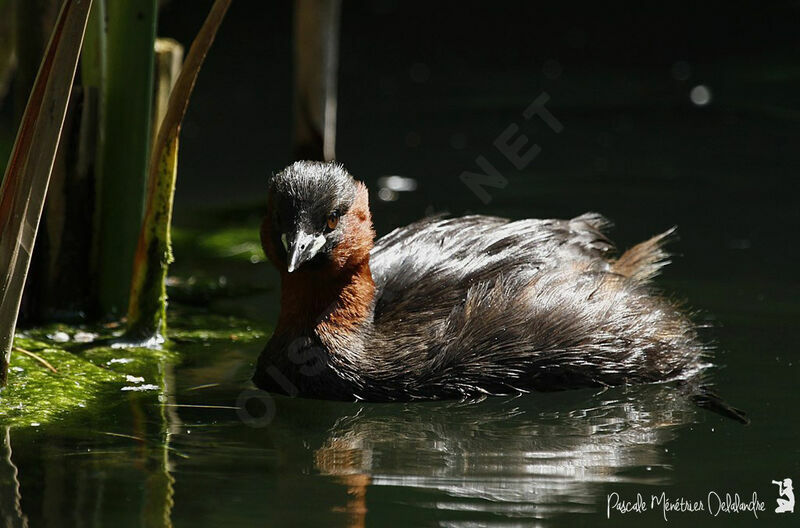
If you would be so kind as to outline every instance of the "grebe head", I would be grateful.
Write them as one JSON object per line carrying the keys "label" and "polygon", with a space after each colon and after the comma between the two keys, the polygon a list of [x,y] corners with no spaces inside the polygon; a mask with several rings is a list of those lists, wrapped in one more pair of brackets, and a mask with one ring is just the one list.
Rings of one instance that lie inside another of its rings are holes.
{"label": "grebe head", "polygon": [[368,204],[368,194],[365,186],[356,180],[338,163],[300,161],[289,166],[271,179],[268,192],[268,211],[261,230],[262,245],[270,261],[283,273],[311,270],[339,271],[368,260],[374,236]]}

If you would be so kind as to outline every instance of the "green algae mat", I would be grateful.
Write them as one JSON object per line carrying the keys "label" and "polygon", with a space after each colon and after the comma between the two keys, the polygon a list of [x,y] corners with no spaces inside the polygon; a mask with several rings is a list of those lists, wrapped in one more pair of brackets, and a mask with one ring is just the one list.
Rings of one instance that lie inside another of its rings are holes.
{"label": "green algae mat", "polygon": [[[265,306],[264,293],[274,288],[274,281],[259,244],[257,212],[245,212],[222,218],[220,227],[213,228],[206,224],[175,230],[174,241],[177,261],[169,278],[168,341],[159,349],[115,345],[125,326],[119,322],[74,326],[59,324],[20,329],[15,340],[10,367],[8,386],[0,391],[0,424],[11,426],[38,426],[69,419],[72,412],[103,412],[123,396],[140,393],[161,395],[167,390],[169,370],[189,357],[194,361],[204,357],[213,363],[219,349],[246,344],[256,346],[267,339],[269,327],[261,313],[272,311]],[[247,373],[242,371],[239,376],[245,383]],[[209,215],[196,215],[208,222]]]}

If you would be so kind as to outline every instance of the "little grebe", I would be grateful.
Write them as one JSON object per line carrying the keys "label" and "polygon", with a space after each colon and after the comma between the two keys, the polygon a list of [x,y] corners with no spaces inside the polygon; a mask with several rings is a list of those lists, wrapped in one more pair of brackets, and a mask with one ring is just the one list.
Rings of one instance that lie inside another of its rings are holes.
{"label": "little grebe", "polygon": [[670,302],[654,293],[649,282],[667,261],[661,246],[671,231],[658,235],[613,258],[614,247],[603,233],[610,223],[594,212],[568,220],[519,220],[474,215],[451,219],[431,218],[395,230],[375,242],[366,187],[336,163],[296,162],[269,181],[268,212],[260,230],[264,251],[281,276],[281,311],[275,331],[259,359],[253,381],[264,390],[308,397],[371,401],[435,399],[686,379],[704,369],[704,347],[698,340],[694,325]]}

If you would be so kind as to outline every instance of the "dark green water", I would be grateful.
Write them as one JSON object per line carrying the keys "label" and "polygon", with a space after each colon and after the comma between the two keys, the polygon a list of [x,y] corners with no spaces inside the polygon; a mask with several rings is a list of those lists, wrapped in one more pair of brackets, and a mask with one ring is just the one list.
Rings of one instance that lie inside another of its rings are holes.
{"label": "dark green water", "polygon": [[[709,491],[738,492],[749,499],[755,490],[769,509],[758,521],[770,526],[781,520],[772,511],[777,490],[769,481],[798,473],[796,356],[791,328],[798,314],[791,293],[768,280],[728,276],[705,280],[671,275],[670,283],[713,317],[719,349],[713,376],[720,392],[752,416],[748,427],[694,408],[672,384],[492,399],[471,403],[449,402],[405,404],[332,403],[251,394],[246,381],[262,342],[227,339],[225,325],[201,320],[217,333],[183,338],[172,346],[184,359],[164,362],[144,376],[159,387],[147,392],[120,392],[122,384],[110,384],[91,405],[40,427],[17,427],[2,431],[5,444],[0,463],[1,508],[8,525],[55,526],[133,526],[137,525],[260,526],[550,526],[593,525],[604,522],[607,495],[614,492],[633,499],[637,493],[704,499]],[[211,302],[213,309],[257,310],[258,298],[274,304],[274,294],[238,295],[234,284]],[[669,525],[690,526],[713,521],[724,526],[759,524],[750,514],[724,515],[715,519],[706,514],[671,513]],[[614,516],[614,526],[663,523],[658,512]],[[228,276],[244,277],[249,266],[267,275],[265,265],[231,259]],[[260,420],[259,400],[269,406],[268,420]],[[237,409],[248,397],[253,417]],[[137,353],[120,351],[119,359]]]}
{"label": "dark green water", "polygon": [[[690,18],[679,5],[634,27],[625,13],[568,17],[546,10],[539,19],[527,15],[481,39],[501,16],[487,7],[433,39],[444,13],[424,19],[387,1],[374,10],[359,4],[345,12],[343,46],[338,158],[370,186],[373,214],[380,234],[433,210],[468,211],[512,217],[569,217],[594,209],[617,223],[612,235],[622,249],[675,224],[679,226],[678,256],[658,282],[670,295],[686,300],[716,346],[711,377],[719,393],[750,415],[747,427],[694,407],[674,385],[661,385],[457,402],[398,404],[335,403],[259,395],[269,412],[266,421],[247,417],[261,412],[247,379],[266,337],[253,338],[247,327],[267,334],[277,313],[276,276],[258,252],[257,233],[265,176],[285,163],[288,51],[285,33],[260,33],[245,8],[235,8],[204,73],[185,128],[178,198],[173,326],[183,332],[171,346],[177,358],[154,362],[146,381],[157,387],[143,392],[120,391],[130,383],[109,383],[89,405],[40,426],[0,428],[0,515],[7,526],[134,526],[139,525],[214,526],[645,526],[664,524],[661,510],[605,516],[610,493],[628,500],[659,494],[706,503],[709,492],[738,494],[748,502],[755,491],[766,510],[757,514],[668,513],[669,526],[796,526],[793,514],[775,515],[776,480],[800,478],[797,322],[800,311],[797,265],[800,81],[796,43],[787,41],[782,3],[751,14],[743,9],[718,20],[712,7]],[[543,150],[529,165],[517,170],[492,144],[512,122]],[[488,188],[492,200],[486,205],[459,181],[462,171],[477,171],[476,157],[483,155],[509,179],[505,188]],[[377,199],[379,177],[393,174],[415,178],[419,188],[390,202]],[[550,95],[549,109],[565,128],[558,135],[540,120],[522,118],[521,112],[544,91]],[[399,46],[404,33],[381,10],[387,9],[424,36]],[[182,2],[171,2],[164,27],[179,35],[189,23],[176,20]],[[709,86],[713,100],[703,107],[691,103],[690,90],[700,84]],[[689,79],[676,79],[675,62],[690,60]],[[254,72],[241,57],[249,53],[270,68]],[[547,34],[532,46],[516,35],[537,30]],[[284,7],[272,24],[278,29],[289,19]],[[734,45],[741,36],[759,44],[746,49]],[[668,36],[672,25],[682,28],[681,38]]]}

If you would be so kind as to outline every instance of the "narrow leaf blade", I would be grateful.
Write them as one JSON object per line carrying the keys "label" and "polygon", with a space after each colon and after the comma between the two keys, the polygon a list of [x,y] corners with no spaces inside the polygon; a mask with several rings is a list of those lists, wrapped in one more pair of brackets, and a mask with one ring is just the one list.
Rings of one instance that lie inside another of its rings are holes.
{"label": "narrow leaf blade", "polygon": [[92,0],[65,0],[52,34],[26,107],[0,190],[0,282],[0,386],[5,384],[18,312],[49,181],[61,134]]}

